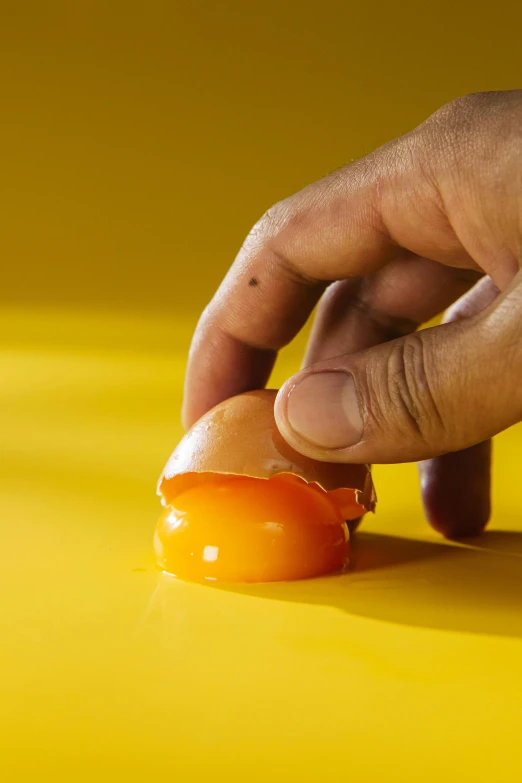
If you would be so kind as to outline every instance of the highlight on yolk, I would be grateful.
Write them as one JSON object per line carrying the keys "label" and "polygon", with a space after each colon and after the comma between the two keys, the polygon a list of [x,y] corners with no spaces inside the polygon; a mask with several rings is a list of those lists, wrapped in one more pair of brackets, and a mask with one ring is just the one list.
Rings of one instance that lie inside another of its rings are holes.
{"label": "highlight on yolk", "polygon": [[348,529],[339,507],[320,487],[291,476],[277,476],[268,480],[239,476],[208,474],[208,480],[179,493],[166,508],[157,525],[155,537],[155,550],[159,567],[166,572],[187,580],[216,580],[230,582],[260,582],[293,580],[313,577],[341,569],[347,562],[349,543]]}

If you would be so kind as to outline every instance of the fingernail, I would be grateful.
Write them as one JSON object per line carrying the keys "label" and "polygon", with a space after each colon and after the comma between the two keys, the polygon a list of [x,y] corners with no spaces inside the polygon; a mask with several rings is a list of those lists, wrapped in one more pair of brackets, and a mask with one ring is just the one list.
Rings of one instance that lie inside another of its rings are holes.
{"label": "fingernail", "polygon": [[363,423],[352,375],[342,371],[329,371],[310,374],[299,380],[289,394],[287,405],[288,422],[297,435],[315,445],[328,449],[337,449],[354,445],[360,440],[363,430]]}

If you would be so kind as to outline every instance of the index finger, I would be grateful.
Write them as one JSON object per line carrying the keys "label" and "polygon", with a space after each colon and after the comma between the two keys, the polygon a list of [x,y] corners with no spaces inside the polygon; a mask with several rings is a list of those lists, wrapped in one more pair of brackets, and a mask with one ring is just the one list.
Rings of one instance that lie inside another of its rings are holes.
{"label": "index finger", "polygon": [[[411,154],[413,140],[404,138],[317,182],[273,207],[253,228],[219,289],[200,319],[192,342],[186,378],[183,416],[184,426],[189,426],[215,404],[233,395],[265,386],[279,349],[288,344],[303,326],[328,282],[369,274],[396,256],[401,246],[428,257],[462,255],[461,243],[441,223],[439,208],[433,204],[432,187],[424,175],[419,157]],[[434,239],[433,231],[443,235]]]}

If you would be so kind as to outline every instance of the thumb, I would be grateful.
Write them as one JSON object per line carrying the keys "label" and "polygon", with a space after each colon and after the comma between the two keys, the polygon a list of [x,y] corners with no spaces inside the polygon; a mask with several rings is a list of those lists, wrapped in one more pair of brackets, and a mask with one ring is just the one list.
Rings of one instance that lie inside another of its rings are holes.
{"label": "thumb", "polygon": [[313,458],[332,462],[379,463],[417,461],[470,447],[487,439],[522,419],[522,285],[519,274],[511,286],[491,306],[475,317],[424,330],[360,353],[330,359],[313,366],[291,378],[278,393],[275,410],[277,424],[284,438],[298,451]]}

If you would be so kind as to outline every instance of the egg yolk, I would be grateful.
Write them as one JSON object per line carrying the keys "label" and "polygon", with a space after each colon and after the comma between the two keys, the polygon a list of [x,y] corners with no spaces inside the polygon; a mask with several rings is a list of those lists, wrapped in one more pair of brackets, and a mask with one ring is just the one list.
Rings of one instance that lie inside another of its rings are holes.
{"label": "egg yolk", "polygon": [[186,580],[217,580],[229,582],[261,582],[294,580],[312,577],[341,569],[347,562],[349,542],[348,528],[337,504],[319,487],[291,477],[275,477],[269,480],[208,474],[208,480],[175,496],[158,521],[155,537],[155,548],[158,565],[163,570]]}

